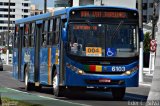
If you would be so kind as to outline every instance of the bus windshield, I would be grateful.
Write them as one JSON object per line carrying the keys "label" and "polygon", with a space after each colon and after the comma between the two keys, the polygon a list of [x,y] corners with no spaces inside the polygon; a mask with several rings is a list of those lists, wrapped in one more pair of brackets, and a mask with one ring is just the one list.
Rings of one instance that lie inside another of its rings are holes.
{"label": "bus windshield", "polygon": [[90,23],[71,23],[69,24],[68,41],[69,47],[68,49],[69,53],[75,55],[80,56],[84,56],[103,57],[130,57],[138,55],[138,30],[138,26],[135,25],[137,24],[124,24],[123,21],[118,22],[120,23],[114,24],[110,24]]}

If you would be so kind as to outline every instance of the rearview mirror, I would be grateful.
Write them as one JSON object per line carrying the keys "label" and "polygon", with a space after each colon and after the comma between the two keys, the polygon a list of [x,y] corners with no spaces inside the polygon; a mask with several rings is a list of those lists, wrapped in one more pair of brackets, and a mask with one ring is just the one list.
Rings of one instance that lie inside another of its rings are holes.
{"label": "rearview mirror", "polygon": [[67,39],[66,28],[63,28],[62,31],[62,39],[63,41],[67,41]]}

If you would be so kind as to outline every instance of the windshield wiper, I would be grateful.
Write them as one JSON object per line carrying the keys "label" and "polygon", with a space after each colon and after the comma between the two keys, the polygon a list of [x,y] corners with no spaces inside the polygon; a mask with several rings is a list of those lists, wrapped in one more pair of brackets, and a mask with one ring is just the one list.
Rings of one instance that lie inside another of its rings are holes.
{"label": "windshield wiper", "polygon": [[125,21],[120,21],[120,22],[117,27],[116,30],[117,31],[118,31],[120,27],[124,22]]}
{"label": "windshield wiper", "polygon": [[113,38],[117,33],[117,32],[120,28],[121,26],[124,22],[125,21],[120,21],[120,22],[116,28],[116,29],[113,34]]}

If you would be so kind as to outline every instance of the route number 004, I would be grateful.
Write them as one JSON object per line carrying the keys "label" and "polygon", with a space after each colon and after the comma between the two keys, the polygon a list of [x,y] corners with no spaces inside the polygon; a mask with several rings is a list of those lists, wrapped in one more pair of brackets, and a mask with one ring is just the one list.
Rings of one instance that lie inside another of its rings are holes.
{"label": "route number 004", "polygon": [[88,48],[88,53],[92,53],[99,52],[99,49],[97,48]]}
{"label": "route number 004", "polygon": [[116,66],[118,67],[114,66],[112,68],[113,73],[114,72],[124,72],[125,71],[125,67]]}

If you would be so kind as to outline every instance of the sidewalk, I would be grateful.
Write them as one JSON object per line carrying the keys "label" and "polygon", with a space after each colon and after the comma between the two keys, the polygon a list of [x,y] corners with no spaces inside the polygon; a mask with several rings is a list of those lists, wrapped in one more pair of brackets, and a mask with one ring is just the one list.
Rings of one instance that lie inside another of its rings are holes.
{"label": "sidewalk", "polygon": [[153,76],[150,76],[143,74],[143,82],[140,82],[139,85],[151,87]]}

